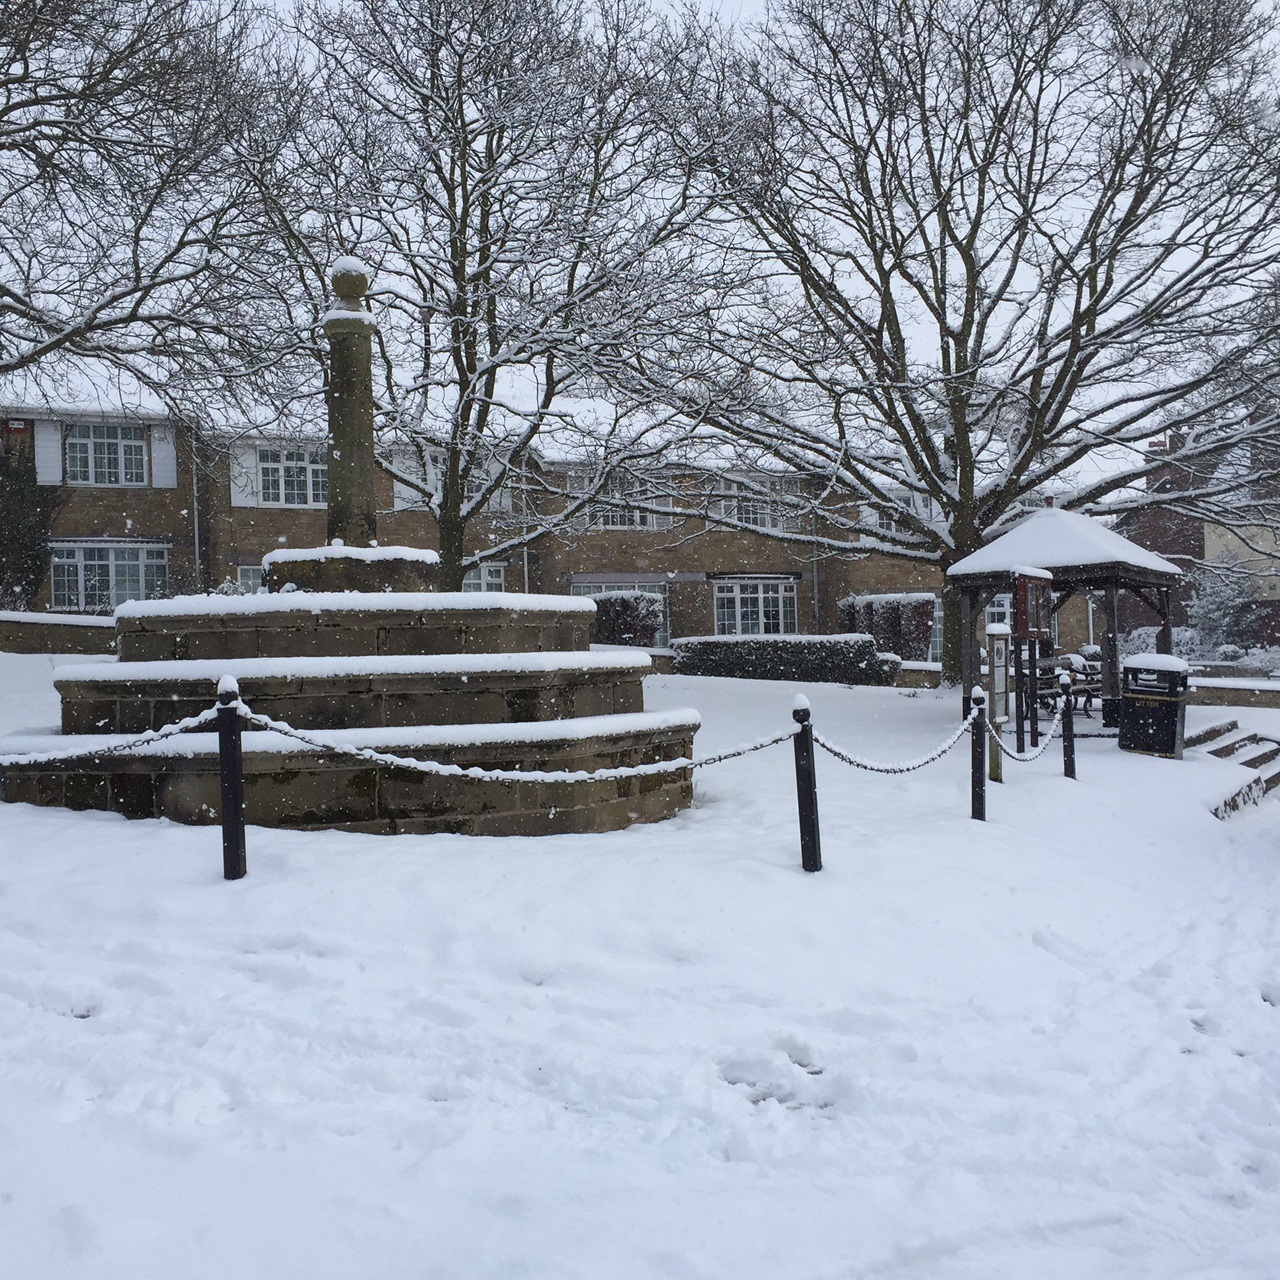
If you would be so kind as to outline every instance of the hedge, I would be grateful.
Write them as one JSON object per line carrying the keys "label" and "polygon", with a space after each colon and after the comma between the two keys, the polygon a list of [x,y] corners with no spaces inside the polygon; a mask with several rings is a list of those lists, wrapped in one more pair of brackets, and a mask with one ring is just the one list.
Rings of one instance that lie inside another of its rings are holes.
{"label": "hedge", "polygon": [[620,645],[633,645],[646,648],[654,647],[663,616],[663,599],[654,593],[621,590],[599,593],[592,597],[597,609],[591,632],[592,643]]}
{"label": "hedge", "polygon": [[851,596],[841,599],[837,605],[839,624],[843,630],[870,634],[881,651],[896,653],[906,661],[927,661],[932,638],[935,598],[931,593],[894,593],[887,594]]}
{"label": "hedge", "polygon": [[840,683],[850,685],[892,685],[901,665],[896,655],[878,652],[871,636],[854,633],[839,635],[805,636],[736,636],[683,638],[674,641],[676,673],[687,675],[722,676],[778,680]]}

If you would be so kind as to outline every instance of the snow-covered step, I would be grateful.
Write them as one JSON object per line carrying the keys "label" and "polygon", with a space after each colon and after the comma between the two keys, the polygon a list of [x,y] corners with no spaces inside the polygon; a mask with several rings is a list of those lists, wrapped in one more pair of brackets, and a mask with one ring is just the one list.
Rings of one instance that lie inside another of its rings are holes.
{"label": "snow-covered step", "polygon": [[1187,734],[1184,740],[1184,747],[1188,749],[1205,745],[1210,742],[1215,741],[1239,729],[1239,725],[1237,720],[1232,719],[1214,724]]}
{"label": "snow-covered step", "polygon": [[1208,750],[1210,754],[1219,759],[1232,759],[1247,748],[1254,747],[1260,740],[1259,734],[1252,732],[1242,732],[1227,738]]}

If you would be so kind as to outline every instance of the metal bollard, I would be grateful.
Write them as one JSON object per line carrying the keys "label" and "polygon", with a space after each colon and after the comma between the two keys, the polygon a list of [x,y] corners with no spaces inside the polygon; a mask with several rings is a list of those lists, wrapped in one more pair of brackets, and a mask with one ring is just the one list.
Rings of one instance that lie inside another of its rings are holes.
{"label": "metal bollard", "polygon": [[987,728],[986,724],[985,695],[980,687],[975,686],[971,696],[974,718],[970,727],[971,741],[971,817],[976,820],[985,821],[986,778],[987,774],[986,747]]}
{"label": "metal bollard", "polygon": [[796,780],[802,863],[803,871],[816,872],[822,869],[816,785],[816,775],[813,736],[809,703],[801,694],[794,701],[792,716],[800,727],[794,738]]}
{"label": "metal bollard", "polygon": [[243,878],[247,872],[245,836],[244,790],[240,716],[234,704],[239,700],[238,685],[234,677],[224,676],[219,682],[217,720],[221,793],[221,821],[223,841],[223,872],[225,881]]}
{"label": "metal bollard", "polygon": [[1059,683],[1063,698],[1062,732],[1063,750],[1063,766],[1064,776],[1072,779],[1076,779],[1076,769],[1074,735],[1072,685],[1071,676],[1065,671],[1059,675]]}

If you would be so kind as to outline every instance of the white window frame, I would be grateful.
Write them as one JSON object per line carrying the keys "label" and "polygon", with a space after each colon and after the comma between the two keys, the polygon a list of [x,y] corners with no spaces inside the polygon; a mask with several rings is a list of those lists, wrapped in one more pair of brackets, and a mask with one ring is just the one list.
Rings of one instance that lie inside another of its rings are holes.
{"label": "white window frame", "polygon": [[798,515],[779,500],[785,496],[792,496],[799,492],[799,481],[782,477],[767,476],[747,480],[728,477],[721,479],[718,484],[720,517],[747,527],[768,531],[795,532],[799,527]]}
{"label": "white window frame", "polygon": [[505,592],[505,564],[484,564],[472,567],[464,574],[462,588],[463,593]]}
{"label": "white window frame", "polygon": [[[646,532],[670,531],[673,523],[672,515],[625,506],[630,501],[644,502],[659,507],[671,505],[671,498],[654,492],[645,486],[642,480],[627,475],[615,475],[606,480],[589,502],[585,526],[589,531],[634,530]],[[587,493],[592,489],[588,476],[570,474],[570,490],[579,494]],[[602,498],[621,505],[606,505],[595,498]]]}
{"label": "white window frame", "polygon": [[253,564],[236,566],[236,582],[239,588],[247,594],[256,594],[262,589],[264,576],[261,562]]}
{"label": "white window frame", "polygon": [[62,430],[63,478],[66,484],[77,487],[148,488],[151,474],[147,428],[140,424],[98,423],[82,423],[67,426]]}
{"label": "white window frame", "polygon": [[135,542],[87,542],[83,543],[55,543],[50,546],[51,611],[98,614],[109,613],[126,600],[165,598],[169,592],[169,548],[166,544]]}
{"label": "white window frame", "polygon": [[798,590],[796,580],[788,578],[743,577],[713,579],[713,612],[716,635],[778,635],[799,634]]}
{"label": "white window frame", "polygon": [[662,601],[662,617],[655,634],[655,648],[667,648],[671,642],[669,584],[665,582],[639,581],[630,578],[620,577],[606,582],[574,583],[570,584],[570,595],[582,597],[591,597],[607,592],[630,591],[652,594]]}
{"label": "white window frame", "polygon": [[255,462],[257,473],[259,505],[265,507],[302,508],[327,508],[328,480],[327,451],[322,448],[294,449],[262,446],[257,448]]}

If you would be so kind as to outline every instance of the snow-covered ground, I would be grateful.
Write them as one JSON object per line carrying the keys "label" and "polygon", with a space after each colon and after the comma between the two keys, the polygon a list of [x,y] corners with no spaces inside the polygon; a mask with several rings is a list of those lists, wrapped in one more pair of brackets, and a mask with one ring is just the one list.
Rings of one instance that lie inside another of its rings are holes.
{"label": "snow-covered ground", "polygon": [[[15,1280],[288,1280],[415,1279],[894,1280],[1273,1280],[1280,1272],[1280,800],[1220,824],[1208,810],[1243,774],[1234,764],[1121,756],[1111,742],[1082,741],[1077,783],[1062,779],[1057,749],[990,790],[988,824],[968,819],[966,746],[909,778],[872,777],[819,758],[825,871],[799,871],[790,748],[780,746],[699,774],[697,806],[671,822],[610,835],[533,840],[317,835],[250,829],[248,879],[221,882],[218,830],[0,805],[0,1269]],[[819,731],[857,754],[886,759],[920,756],[954,724],[954,699],[933,693],[807,686]],[[650,677],[649,707],[698,706],[702,754],[784,729],[795,686]],[[56,723],[49,658],[0,656],[0,734]]]}

